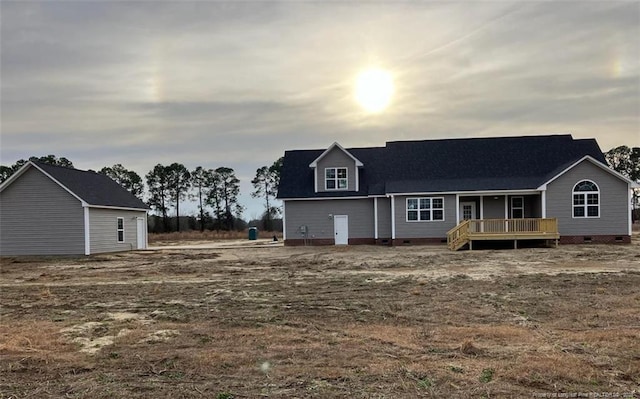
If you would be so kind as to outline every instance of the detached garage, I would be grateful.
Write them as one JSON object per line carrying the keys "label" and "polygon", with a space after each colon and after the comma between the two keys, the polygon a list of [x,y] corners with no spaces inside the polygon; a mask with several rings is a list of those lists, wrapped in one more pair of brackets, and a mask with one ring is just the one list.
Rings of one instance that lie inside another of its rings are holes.
{"label": "detached garage", "polygon": [[95,172],[56,166],[30,160],[0,186],[0,255],[83,255],[140,249],[147,248],[147,205],[110,178]]}

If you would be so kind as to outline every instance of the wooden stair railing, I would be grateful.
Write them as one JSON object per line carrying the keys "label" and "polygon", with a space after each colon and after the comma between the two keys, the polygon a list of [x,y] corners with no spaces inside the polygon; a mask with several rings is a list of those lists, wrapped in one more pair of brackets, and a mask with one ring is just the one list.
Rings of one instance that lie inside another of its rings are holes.
{"label": "wooden stair railing", "polygon": [[470,220],[465,220],[447,232],[447,244],[449,249],[454,251],[460,249],[469,242],[468,234],[469,232]]}

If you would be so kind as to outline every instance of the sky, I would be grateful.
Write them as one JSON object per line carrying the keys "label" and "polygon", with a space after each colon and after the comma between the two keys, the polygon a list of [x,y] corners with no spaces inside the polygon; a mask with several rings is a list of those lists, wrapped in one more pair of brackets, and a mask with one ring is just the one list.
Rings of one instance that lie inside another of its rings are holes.
{"label": "sky", "polygon": [[[336,141],[345,147],[384,146],[385,141],[570,133],[576,138],[596,138],[604,151],[620,145],[640,146],[640,1],[495,2],[473,1],[225,2],[203,1],[1,1],[0,6],[0,164],[10,165],[19,159],[50,154],[70,159],[76,168],[96,170],[119,163],[143,176],[157,164],[183,163],[187,168],[230,166],[241,180],[241,204],[246,206],[245,219],[257,218],[263,210],[261,202],[250,197],[251,181],[258,167],[271,164],[290,149],[324,149]],[[376,113],[366,112],[355,99],[354,87],[358,73],[374,66],[390,73],[395,87],[388,108]]]}

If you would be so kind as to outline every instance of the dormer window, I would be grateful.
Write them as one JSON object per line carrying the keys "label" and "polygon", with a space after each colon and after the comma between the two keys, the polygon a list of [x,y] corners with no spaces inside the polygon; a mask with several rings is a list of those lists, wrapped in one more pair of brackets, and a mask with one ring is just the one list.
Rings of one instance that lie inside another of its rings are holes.
{"label": "dormer window", "polygon": [[325,190],[348,190],[347,168],[339,167],[341,168],[325,168]]}

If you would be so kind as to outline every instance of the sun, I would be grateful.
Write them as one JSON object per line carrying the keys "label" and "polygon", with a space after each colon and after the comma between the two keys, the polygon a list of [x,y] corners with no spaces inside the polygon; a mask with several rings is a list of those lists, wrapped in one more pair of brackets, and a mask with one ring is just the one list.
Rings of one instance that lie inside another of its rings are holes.
{"label": "sun", "polygon": [[394,91],[393,79],[391,73],[383,69],[376,68],[372,68],[363,71],[358,74],[356,82],[355,93],[356,100],[362,108],[368,112],[373,113],[377,113],[382,111],[388,107],[391,101]]}

